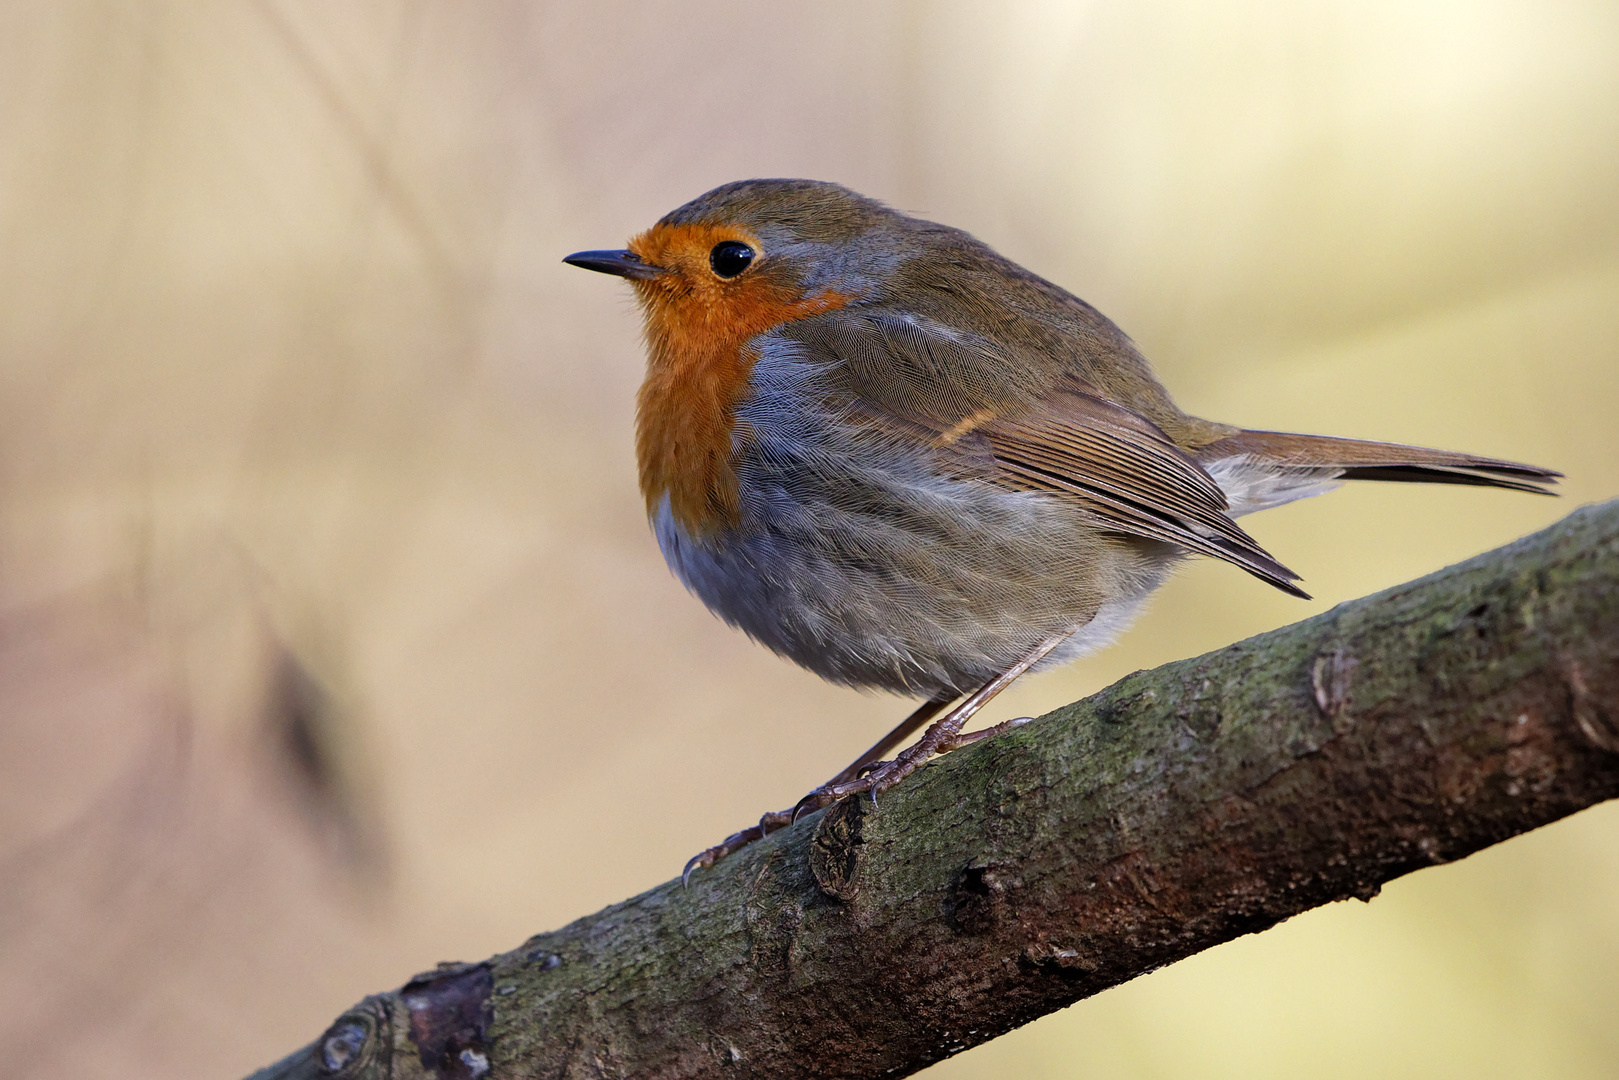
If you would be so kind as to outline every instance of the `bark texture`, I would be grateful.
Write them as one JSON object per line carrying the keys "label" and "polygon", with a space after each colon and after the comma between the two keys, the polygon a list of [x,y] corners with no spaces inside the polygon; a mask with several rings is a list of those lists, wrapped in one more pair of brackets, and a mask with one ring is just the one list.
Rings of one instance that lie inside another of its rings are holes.
{"label": "bark texture", "polygon": [[1619,794],[1619,501],[1578,511],[1552,528],[1457,566],[1207,655],[1131,675],[1099,694],[928,766],[873,808],[863,796],[814,815],[696,875],[689,890],[672,881],[482,963],[444,966],[356,1005],[315,1042],[254,1077],[789,1078],[904,1075],[1132,977],[1334,899],[1373,897],[1388,879],[1465,855]]}

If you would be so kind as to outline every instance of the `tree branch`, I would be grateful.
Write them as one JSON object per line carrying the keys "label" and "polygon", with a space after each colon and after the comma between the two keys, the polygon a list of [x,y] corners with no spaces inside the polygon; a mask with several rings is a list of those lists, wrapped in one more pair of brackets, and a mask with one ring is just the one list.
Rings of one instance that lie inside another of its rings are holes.
{"label": "tree branch", "polygon": [[904,1075],[1125,980],[1334,899],[1374,896],[1386,880],[1467,854],[1619,794],[1619,502],[1608,502],[1495,552],[1214,653],[1131,675],[1099,694],[931,765],[872,808],[862,797],[813,816],[699,873],[687,891],[673,881],[479,964],[442,967],[352,1008],[317,1042],[253,1077],[866,1077]]}

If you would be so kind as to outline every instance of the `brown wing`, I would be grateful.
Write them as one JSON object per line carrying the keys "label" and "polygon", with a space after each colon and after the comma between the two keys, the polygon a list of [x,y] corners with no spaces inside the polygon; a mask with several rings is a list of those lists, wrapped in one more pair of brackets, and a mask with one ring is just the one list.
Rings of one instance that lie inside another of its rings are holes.
{"label": "brown wing", "polygon": [[[906,437],[930,441],[969,475],[1014,490],[1042,491],[1079,502],[1108,530],[1177,545],[1233,563],[1292,595],[1307,596],[1292,583],[1299,577],[1269,555],[1229,517],[1227,500],[1216,482],[1159,427],[1136,412],[1107,399],[1074,373],[1058,377],[1056,385],[1034,365],[1013,361],[1002,344],[894,312],[853,309],[786,328],[830,361],[829,371],[880,424]],[[1139,395],[1174,411],[1156,382],[1138,387]],[[1121,350],[1128,345],[1124,340],[1093,345]]]}
{"label": "brown wing", "polygon": [[972,435],[984,440],[998,468],[991,480],[1014,489],[1044,491],[1072,498],[1085,505],[1105,526],[1122,533],[1171,543],[1232,563],[1288,593],[1308,598],[1293,582],[1299,577],[1272,557],[1228,516],[1226,496],[1212,478],[1159,428],[1138,415],[1072,384],[1043,396],[1034,407],[1009,414],[984,416],[964,431],[947,430],[939,438],[951,441]]}

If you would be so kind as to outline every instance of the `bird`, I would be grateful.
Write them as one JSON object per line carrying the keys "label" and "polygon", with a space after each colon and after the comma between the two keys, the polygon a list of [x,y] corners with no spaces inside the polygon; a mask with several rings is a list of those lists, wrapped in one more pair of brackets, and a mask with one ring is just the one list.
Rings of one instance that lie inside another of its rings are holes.
{"label": "bird", "polygon": [[[874,801],[931,757],[1020,724],[1023,718],[964,735],[966,721],[1022,672],[1061,664],[1103,646],[1126,627],[1149,594],[1190,554],[1226,561],[1285,593],[1306,598],[1298,578],[1237,524],[1236,518],[1362,480],[1464,484],[1546,493],[1560,472],[1473,454],[1326,436],[1249,430],[1192,416],[1178,409],[1134,341],[1094,307],[959,229],[911,216],[830,181],[754,178],[722,185],[673,210],[621,249],[577,251],[563,262],[628,280],[642,315],[648,370],[637,396],[635,442],[640,488],[655,538],[670,569],[710,610],[770,649],[835,683],[925,699],[892,733],[800,801],[692,857],[682,879],[807,812],[864,792]],[[885,757],[930,720],[922,738],[892,758]]]}

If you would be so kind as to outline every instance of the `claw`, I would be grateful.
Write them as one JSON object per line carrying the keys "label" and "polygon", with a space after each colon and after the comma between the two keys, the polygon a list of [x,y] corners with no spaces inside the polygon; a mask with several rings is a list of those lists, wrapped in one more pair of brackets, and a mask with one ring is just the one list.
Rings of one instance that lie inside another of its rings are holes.
{"label": "claw", "polygon": [[765,833],[762,821],[761,824],[740,831],[728,837],[719,844],[707,849],[690,859],[683,868],[681,879],[683,888],[689,887],[689,880],[693,871],[700,867],[706,868],[712,866],[719,859],[757,840],[762,839]]}
{"label": "claw", "polygon": [[791,812],[791,820],[794,824],[805,813],[812,812],[823,805],[819,801],[823,794],[823,790],[818,788],[805,796],[796,803]]}
{"label": "claw", "polygon": [[711,866],[717,857],[712,848],[693,856],[685,865],[681,875],[682,889],[689,888],[689,881],[694,870],[701,866],[705,868]]}

